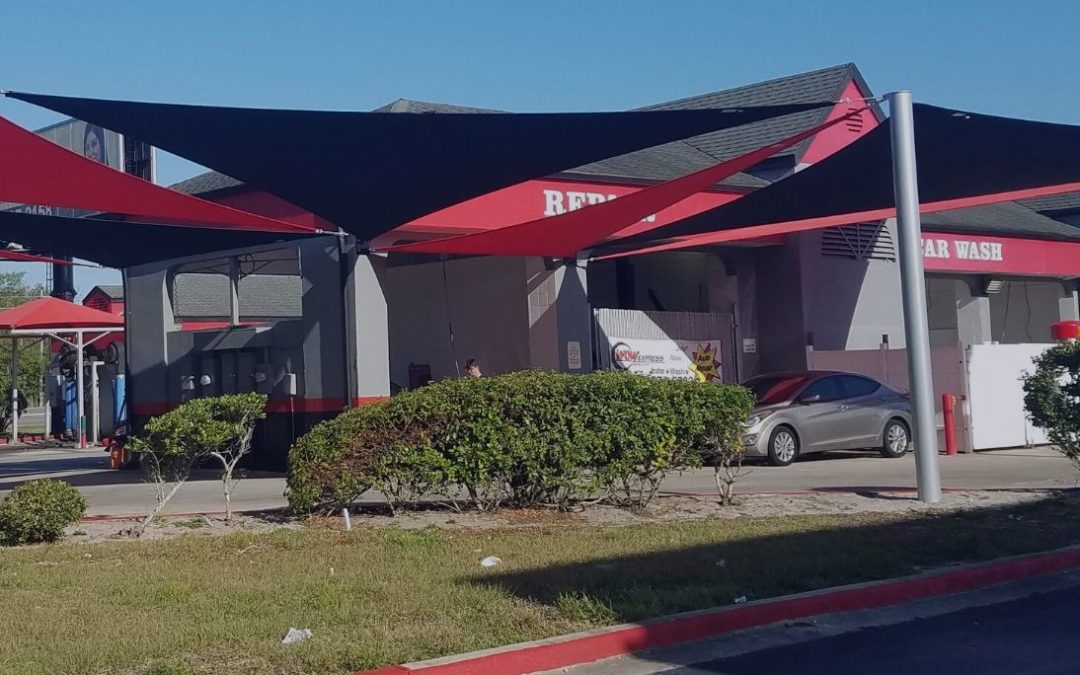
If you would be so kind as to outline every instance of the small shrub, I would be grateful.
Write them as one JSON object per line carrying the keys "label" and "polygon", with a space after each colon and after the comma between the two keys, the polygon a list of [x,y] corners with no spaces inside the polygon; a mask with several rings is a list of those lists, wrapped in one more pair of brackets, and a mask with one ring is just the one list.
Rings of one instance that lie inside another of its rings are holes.
{"label": "small shrub", "polygon": [[77,522],[85,515],[86,503],[82,495],[68,483],[47,479],[22,483],[0,502],[0,543],[11,545],[57,541],[62,538],[65,528]]}
{"label": "small shrub", "polygon": [[1080,342],[1069,342],[1052,347],[1034,359],[1035,373],[1025,373],[1023,377],[1024,405],[1034,425],[1044,430],[1051,442],[1080,469]]}
{"label": "small shrub", "polygon": [[256,393],[244,393],[194,399],[150,420],[139,435],[130,440],[130,450],[139,457],[141,465],[155,488],[157,503],[142,522],[137,532],[141,533],[187,480],[193,467],[202,460],[213,458],[222,466],[222,484],[227,521],[231,518],[231,492],[239,478],[234,473],[237,465],[250,450],[256,421],[265,417],[266,395]]}

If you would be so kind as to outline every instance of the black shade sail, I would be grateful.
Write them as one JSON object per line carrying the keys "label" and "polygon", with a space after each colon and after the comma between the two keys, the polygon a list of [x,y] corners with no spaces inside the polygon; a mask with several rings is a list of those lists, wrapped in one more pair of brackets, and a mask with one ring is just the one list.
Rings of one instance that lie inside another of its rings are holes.
{"label": "black shade sail", "polygon": [[829,106],[832,102],[748,108],[590,113],[497,113],[437,114],[272,110],[146,103],[65,97],[9,92],[8,96],[48,108],[136,138],[268,192],[318,215],[365,241],[441,208],[514,184],[655,145],[783,115]]}
{"label": "black shade sail", "polygon": [[[930,212],[1080,190],[1080,127],[997,117],[916,104],[913,109],[921,211]],[[890,125],[887,121],[827,158],[772,185],[727,204],[627,238],[607,248],[607,252],[664,245],[687,247],[891,217],[896,213],[892,179]]]}
{"label": "black shade sail", "polygon": [[0,240],[17,243],[29,249],[91,261],[105,266],[118,268],[194,255],[199,255],[236,248],[296,240],[305,235],[202,228],[193,229],[153,224],[97,219],[34,215],[9,211],[0,213]]}

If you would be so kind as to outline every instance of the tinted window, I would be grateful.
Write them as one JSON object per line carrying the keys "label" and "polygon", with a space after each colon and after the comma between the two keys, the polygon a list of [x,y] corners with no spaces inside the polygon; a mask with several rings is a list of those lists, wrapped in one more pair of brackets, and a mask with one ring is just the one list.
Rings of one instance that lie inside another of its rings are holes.
{"label": "tinted window", "polygon": [[820,397],[821,402],[835,401],[843,398],[843,393],[841,389],[840,377],[836,376],[828,376],[815,381],[809,385],[799,398],[803,400],[816,395]]}
{"label": "tinted window", "polygon": [[880,387],[879,383],[873,380],[863,377],[855,376],[842,376],[842,386],[845,398],[855,398],[867,396],[877,392]]}
{"label": "tinted window", "polygon": [[754,394],[759,405],[770,405],[784,402],[789,400],[806,384],[808,377],[792,377],[766,376],[753,379],[743,384]]}

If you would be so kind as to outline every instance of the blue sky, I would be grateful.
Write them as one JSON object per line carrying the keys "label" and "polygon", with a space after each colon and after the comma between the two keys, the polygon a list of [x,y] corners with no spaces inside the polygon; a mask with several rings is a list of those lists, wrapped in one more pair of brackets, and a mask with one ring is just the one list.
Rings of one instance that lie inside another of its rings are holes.
{"label": "blue sky", "polygon": [[[876,94],[907,87],[921,101],[995,114],[1080,124],[1080,2],[937,1],[853,2],[835,0],[751,2],[646,1],[440,2],[281,1],[275,0],[163,2],[5,0],[0,6],[0,88],[58,94],[226,105],[367,110],[401,97],[521,111],[619,110],[852,61],[857,64]],[[28,105],[0,98],[0,114],[33,129],[60,118]],[[158,164],[161,182],[171,183],[194,174],[198,167],[164,156]],[[77,270],[78,289],[118,280],[115,272]],[[22,266],[33,279],[43,278],[42,265]]]}

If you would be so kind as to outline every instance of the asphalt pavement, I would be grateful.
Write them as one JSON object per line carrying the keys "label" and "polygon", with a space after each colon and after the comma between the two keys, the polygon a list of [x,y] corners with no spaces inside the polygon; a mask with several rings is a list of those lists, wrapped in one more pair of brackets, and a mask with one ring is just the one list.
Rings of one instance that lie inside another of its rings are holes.
{"label": "asphalt pavement", "polygon": [[879,610],[843,613],[734,633],[702,643],[605,661],[563,670],[568,675],[645,675],[652,672],[674,675],[741,675],[775,673],[790,675],[842,675],[846,674],[903,675],[930,673],[997,675],[1074,675],[1080,672],[1080,644],[1074,629],[1080,619],[1080,574],[1073,572]]}

